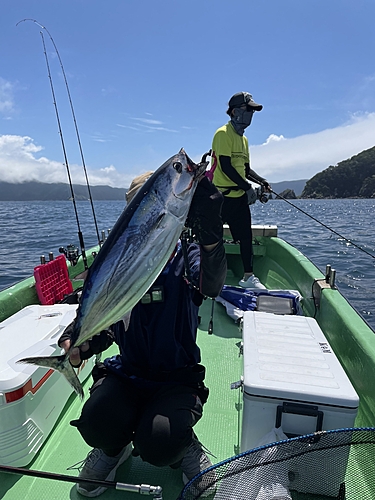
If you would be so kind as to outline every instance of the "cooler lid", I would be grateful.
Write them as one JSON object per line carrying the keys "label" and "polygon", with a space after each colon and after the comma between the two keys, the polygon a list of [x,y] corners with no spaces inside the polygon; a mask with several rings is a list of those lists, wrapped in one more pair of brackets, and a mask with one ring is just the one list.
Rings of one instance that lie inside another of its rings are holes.
{"label": "cooler lid", "polygon": [[244,312],[243,321],[244,367],[244,391],[247,396],[253,396],[320,404],[325,404],[352,409],[358,408],[359,398],[350,381],[315,319],[303,316],[279,315],[254,311]]}
{"label": "cooler lid", "polygon": [[31,377],[39,377],[40,373],[44,373],[47,369],[27,364],[18,364],[17,360],[30,356],[48,356],[61,353],[61,349],[57,345],[58,340],[65,329],[75,317],[78,305],[62,304],[49,305],[51,306],[32,305],[24,308],[0,323],[0,338],[1,342],[0,357],[0,392],[14,390],[21,386]]}

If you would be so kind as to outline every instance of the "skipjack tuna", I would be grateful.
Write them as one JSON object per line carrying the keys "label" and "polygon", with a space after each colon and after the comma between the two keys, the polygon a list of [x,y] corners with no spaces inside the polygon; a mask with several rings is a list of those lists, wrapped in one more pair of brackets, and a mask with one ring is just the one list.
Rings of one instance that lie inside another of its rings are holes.
{"label": "skipjack tuna", "polygon": [[206,161],[195,165],[182,148],[179,153],[172,157],[156,170],[138,191],[117,221],[90,268],[84,285],[71,338],[71,346],[68,352],[62,356],[42,357],[30,357],[19,360],[20,363],[29,363],[51,368],[61,372],[79,395],[83,398],[83,389],[69,361],[69,356],[72,349],[80,345],[114,323],[124,318],[152,285],[166,264],[182,232],[197,184],[206,169]]}

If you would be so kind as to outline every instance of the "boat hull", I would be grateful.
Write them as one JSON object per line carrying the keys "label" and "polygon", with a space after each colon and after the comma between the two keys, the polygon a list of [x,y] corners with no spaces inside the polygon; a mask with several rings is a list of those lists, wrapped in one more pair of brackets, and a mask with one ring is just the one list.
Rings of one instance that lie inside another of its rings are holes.
{"label": "boat hull", "polygon": [[[338,289],[323,285],[325,276],[314,264],[295,248],[276,236],[274,228],[266,234],[263,229],[254,230],[254,261],[255,273],[269,289],[297,290],[303,296],[302,307],[305,315],[316,319],[360,398],[358,412],[354,425],[358,427],[375,427],[375,390],[372,382],[375,376],[375,334],[369,326],[344,298]],[[238,324],[228,316],[224,307],[218,303],[214,304],[213,335],[208,334],[212,308],[212,300],[205,300],[200,309],[201,320],[197,336],[203,363],[206,367],[206,383],[210,390],[210,396],[204,408],[204,417],[199,421],[194,430],[203,443],[215,456],[212,460],[215,464],[241,452],[242,421],[244,403],[242,390],[231,390],[231,384],[240,380],[244,370],[241,352],[242,336]],[[31,464],[32,469],[64,473],[69,466],[85,458],[89,448],[69,422],[79,416],[83,404],[75,397],[70,396],[54,429]],[[49,499],[79,498],[71,484],[54,481],[37,480],[29,477],[0,473],[0,497],[6,500],[15,500],[24,497],[31,500],[43,498],[48,490]],[[162,485],[164,500],[176,499],[183,487],[180,469],[155,468],[145,463],[138,457],[132,457],[119,468],[116,478],[124,483]],[[27,305],[38,303],[32,277],[0,293],[0,317],[2,321]],[[238,245],[228,241],[225,245],[228,263],[227,285],[237,285],[243,271]],[[364,500],[375,498],[375,486],[361,484],[361,493]],[[75,288],[82,282],[73,278],[84,270],[80,259],[78,266],[68,268]],[[312,287],[320,279],[322,287],[313,300]],[[115,491],[106,491],[106,499],[117,498],[119,493]],[[365,462],[374,461],[375,454],[369,451]],[[357,468],[362,471],[364,463],[362,459]],[[91,383],[90,379],[85,386],[85,395]],[[113,346],[107,354],[113,354],[117,349]],[[139,498],[132,493],[128,498]]]}

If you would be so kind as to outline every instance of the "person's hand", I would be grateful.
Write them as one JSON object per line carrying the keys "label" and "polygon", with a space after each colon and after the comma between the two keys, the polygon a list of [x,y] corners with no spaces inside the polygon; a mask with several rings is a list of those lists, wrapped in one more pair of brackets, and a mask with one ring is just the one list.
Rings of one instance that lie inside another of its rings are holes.
{"label": "person's hand", "polygon": [[[75,347],[71,350],[69,358],[70,363],[73,367],[78,368],[82,363],[83,359],[87,359],[84,354],[90,350],[89,342],[85,342],[78,347]],[[64,350],[66,354],[71,346],[71,339],[66,339],[59,344]]]}
{"label": "person's hand", "polygon": [[[108,348],[114,342],[114,333],[109,329],[101,331],[101,332],[79,346],[73,348],[69,354],[69,358],[71,365],[77,368],[81,365],[83,360],[86,360],[93,356],[102,352]],[[58,345],[63,348],[66,354],[70,350],[71,344],[71,337],[74,330],[74,321],[67,326],[59,340]]]}
{"label": "person's hand", "polygon": [[193,197],[187,220],[186,225],[191,228],[199,243],[204,246],[209,246],[215,244],[223,238],[223,232],[221,214],[221,209],[223,201],[223,196],[209,180],[207,177],[203,177],[199,182]]}
{"label": "person's hand", "polygon": [[270,193],[272,192],[271,185],[267,182],[269,181],[264,180],[262,183],[263,186],[266,192]]}

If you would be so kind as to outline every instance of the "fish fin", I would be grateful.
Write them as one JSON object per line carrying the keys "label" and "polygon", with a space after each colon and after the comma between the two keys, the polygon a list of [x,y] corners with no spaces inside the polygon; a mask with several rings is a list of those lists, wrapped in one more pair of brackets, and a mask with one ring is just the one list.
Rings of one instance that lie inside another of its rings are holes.
{"label": "fish fin", "polygon": [[50,368],[61,373],[67,380],[72,387],[82,400],[84,395],[82,386],[78,377],[73,367],[70,363],[68,354],[64,354],[59,356],[49,356],[29,357],[18,360],[17,363],[32,364],[43,367]]}

